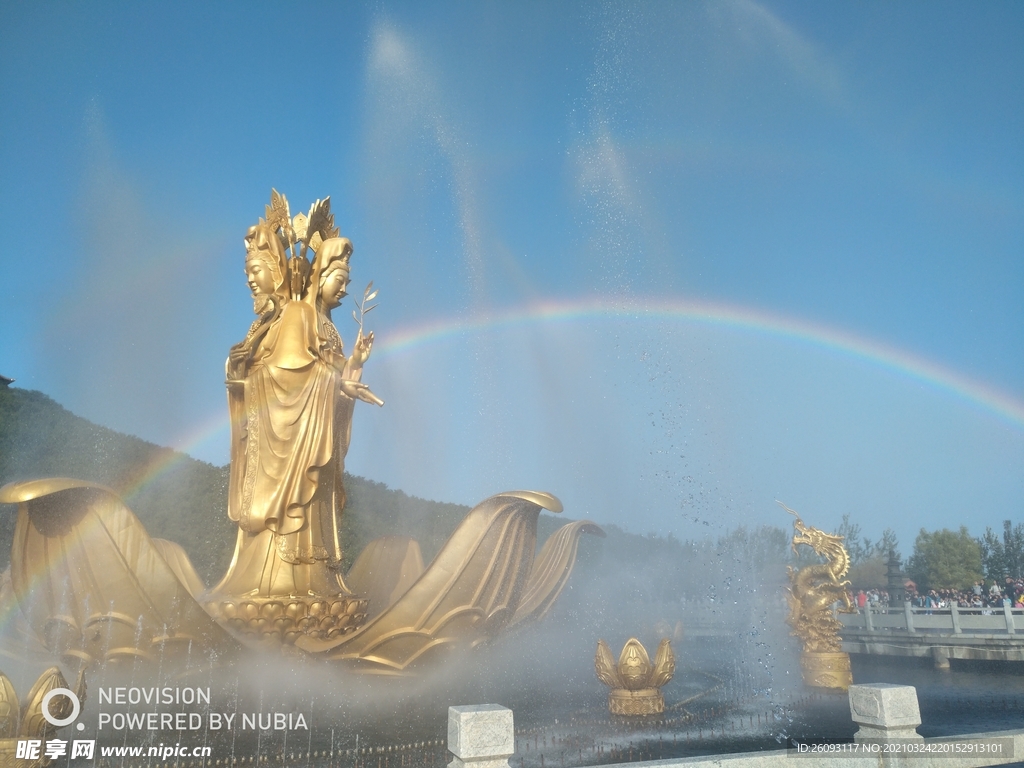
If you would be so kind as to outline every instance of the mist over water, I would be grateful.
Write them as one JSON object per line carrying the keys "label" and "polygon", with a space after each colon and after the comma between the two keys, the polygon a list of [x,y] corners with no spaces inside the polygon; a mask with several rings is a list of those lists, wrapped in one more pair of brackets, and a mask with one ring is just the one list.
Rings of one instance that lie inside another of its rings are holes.
{"label": "mist over water", "polygon": [[[412,677],[360,676],[333,662],[284,653],[245,652],[231,658],[196,654],[183,666],[158,659],[155,664],[110,665],[87,672],[88,694],[80,720],[86,727],[80,737],[97,738],[100,745],[211,744],[217,757],[265,754],[395,746],[445,741],[448,705],[498,703],[513,708],[520,738],[585,738],[580,751],[598,742],[611,746],[627,734],[675,727],[648,721],[611,723],[607,714],[607,689],[593,673],[597,638],[608,640],[616,657],[629,636],[639,637],[652,654],[663,636],[672,639],[678,669],[664,691],[670,716],[677,719],[774,710],[791,705],[801,694],[788,671],[795,668],[795,650],[780,622],[778,552],[753,535],[685,551],[655,542],[628,550],[600,547],[603,540],[585,537],[576,574],[549,616],[538,623],[507,633],[489,644],[470,651],[464,649],[418,667]],[[199,713],[204,726],[180,732],[112,727],[110,717],[117,713],[136,716],[150,712]],[[167,703],[110,704],[115,688],[164,689],[209,689],[210,705]],[[275,713],[304,717],[307,728],[241,729],[243,715],[267,723]],[[235,730],[208,728],[210,712],[236,715]],[[11,675],[20,691],[31,682],[35,667],[30,664]],[[520,756],[535,761],[537,753],[520,744]]]}

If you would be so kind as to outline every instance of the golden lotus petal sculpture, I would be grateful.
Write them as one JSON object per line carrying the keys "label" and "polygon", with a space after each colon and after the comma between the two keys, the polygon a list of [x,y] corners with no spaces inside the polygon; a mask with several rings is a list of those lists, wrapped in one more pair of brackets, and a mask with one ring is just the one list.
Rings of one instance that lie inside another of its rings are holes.
{"label": "golden lotus petal sculpture", "polygon": [[[68,689],[68,684],[58,667],[51,667],[43,672],[33,685],[23,704],[19,703],[14,687],[6,675],[0,672],[0,767],[17,766],[21,768],[42,768],[52,761],[41,752],[37,759],[18,759],[17,754],[17,744],[19,740],[33,739],[43,742],[53,737],[59,729],[43,717],[43,706],[47,694],[54,689]],[[50,701],[50,716],[63,721],[74,713],[73,705],[65,695]],[[84,670],[79,672],[74,693],[80,702],[84,702],[86,693]]]}
{"label": "golden lotus petal sculpture", "polygon": [[0,672],[0,740],[16,738],[20,725],[20,704],[13,685],[6,675]]}
{"label": "golden lotus petal sculpture", "polygon": [[660,689],[665,685],[673,678],[675,670],[675,660],[669,640],[666,638],[660,642],[655,657],[654,668],[648,680],[649,687]]}
{"label": "golden lotus petal sculpture", "polygon": [[355,593],[367,596],[369,607],[369,618],[374,618],[395,603],[423,573],[424,565],[419,544],[412,538],[400,536],[386,536],[371,541],[358,556],[346,576],[346,582]]}
{"label": "golden lotus petal sculpture", "polygon": [[599,640],[595,660],[595,669],[598,679],[610,688],[608,706],[611,714],[629,716],[641,716],[663,713],[665,707],[663,694],[659,690],[672,679],[675,669],[675,660],[669,639],[664,639],[660,642],[653,665],[645,648],[636,638],[630,638],[624,646],[617,663],[615,662],[610,649],[604,640]]}
{"label": "golden lotus petal sculpture", "polygon": [[[95,484],[63,478],[12,483],[0,489],[0,502],[19,504],[10,574],[11,590],[30,633],[50,652],[70,663],[165,661],[211,653],[228,662],[246,645],[269,647],[292,644],[301,651],[334,659],[362,672],[402,674],[428,659],[460,647],[470,647],[492,639],[513,624],[537,619],[549,609],[570,575],[581,534],[604,535],[599,527],[586,521],[572,523],[557,531],[535,560],[537,518],[542,508],[561,512],[561,503],[549,493],[518,491],[495,495],[473,509],[435,558],[425,569],[417,543],[401,536],[371,541],[350,570],[349,583],[368,590],[367,597],[301,595],[274,597],[208,594],[185,552],[175,543],[150,538],[141,523],[111,490]],[[365,624],[368,603],[374,605]]]}
{"label": "golden lotus petal sculpture", "polygon": [[562,504],[552,495],[528,490],[494,495],[473,509],[427,568],[398,599],[349,638],[331,643],[303,637],[295,645],[310,653],[325,653],[330,658],[350,662],[363,671],[398,674],[426,657],[467,644],[472,646],[494,638],[511,623],[528,583],[536,545],[536,522],[542,507],[560,513]]}
{"label": "golden lotus petal sculpture", "polygon": [[[19,504],[11,557],[11,581],[21,612],[46,649],[70,664],[162,659],[188,653],[190,646],[229,652],[238,645],[203,609],[191,592],[202,584],[183,550],[172,542],[157,543],[115,493],[104,487],[64,477],[10,484],[0,489],[0,502]],[[164,557],[173,554],[173,565]]]}
{"label": "golden lotus petal sculpture", "polygon": [[575,564],[579,541],[584,533],[604,538],[606,534],[600,527],[590,521],[582,520],[563,526],[548,538],[534,563],[524,595],[512,620],[513,625],[539,620],[546,615],[567,583]]}

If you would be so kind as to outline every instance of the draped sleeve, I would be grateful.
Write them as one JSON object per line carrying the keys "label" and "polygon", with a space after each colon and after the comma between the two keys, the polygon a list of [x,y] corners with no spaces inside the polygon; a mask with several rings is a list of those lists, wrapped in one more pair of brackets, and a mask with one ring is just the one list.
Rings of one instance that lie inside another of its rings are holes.
{"label": "draped sleeve", "polygon": [[267,332],[255,353],[249,372],[242,385],[241,399],[245,413],[239,420],[238,452],[244,455],[244,472],[233,473],[232,481],[241,483],[241,488],[232,488],[230,497],[237,508],[232,515],[243,531],[254,533],[269,530],[279,535],[294,533],[308,524],[309,505],[318,486],[321,471],[329,465],[335,452],[336,406],[340,374],[318,357],[316,311],[303,302],[290,302]]}

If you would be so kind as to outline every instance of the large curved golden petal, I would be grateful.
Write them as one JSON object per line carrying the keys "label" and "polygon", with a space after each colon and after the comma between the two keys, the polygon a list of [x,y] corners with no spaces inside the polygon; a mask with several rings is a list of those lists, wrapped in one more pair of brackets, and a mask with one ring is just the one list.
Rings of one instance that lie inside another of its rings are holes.
{"label": "large curved golden petal", "polygon": [[197,598],[204,593],[205,587],[184,549],[175,542],[158,538],[152,538],[151,541],[168,566],[193,598]]}
{"label": "large curved golden petal", "polygon": [[650,680],[650,687],[655,688],[660,688],[669,682],[674,675],[675,667],[675,659],[668,637],[661,640],[655,656],[654,665]]}
{"label": "large curved golden petal", "polygon": [[[0,490],[0,500],[17,502],[19,507],[11,558],[11,579],[21,612],[51,652],[87,661],[157,657],[167,647],[217,648],[227,651],[238,644],[201,608],[134,515],[111,490],[98,485],[61,478],[11,484]],[[166,643],[169,637],[182,639],[182,644]],[[181,569],[188,560],[181,550]]]}
{"label": "large curved golden petal", "polygon": [[20,723],[20,706],[14,686],[6,675],[0,672],[0,739],[10,739],[16,737]]}
{"label": "large curved golden petal", "polygon": [[563,506],[558,498],[551,494],[544,492],[526,490],[505,492],[497,495],[515,497],[532,503],[542,508],[557,514],[563,512]]}
{"label": "large curved golden petal", "polygon": [[307,637],[296,640],[296,645],[309,652],[326,653],[329,658],[350,661],[367,671],[400,672],[426,655],[473,645],[493,637],[509,624],[518,606],[532,566],[536,544],[536,523],[542,505],[560,506],[553,496],[534,492],[511,492],[491,497],[473,508],[422,575],[395,603],[351,636],[331,641],[317,641]]}
{"label": "large curved golden petal", "polygon": [[74,489],[91,488],[111,492],[107,487],[98,484],[69,478],[42,478],[28,481],[9,483],[0,488],[0,503],[15,504],[26,502],[65,490]]}
{"label": "large curved golden petal", "polygon": [[345,578],[348,587],[355,593],[369,601],[368,618],[372,619],[389,607],[414,584],[424,571],[422,556],[418,542],[408,537],[386,536],[371,541],[359,554]]}
{"label": "large curved golden petal", "polygon": [[[25,738],[46,738],[57,729],[44,718],[42,706],[45,695],[54,688],[67,688],[68,684],[58,668],[53,666],[43,672],[32,687],[26,699],[22,713],[19,735]],[[50,714],[58,719],[63,719],[70,715],[72,704],[66,697],[59,697],[51,703]]]}
{"label": "large curved golden petal", "polygon": [[599,639],[595,660],[595,669],[598,679],[606,685],[614,689],[624,687],[616,669],[616,663],[609,646],[603,639]]}
{"label": "large curved golden petal", "polygon": [[565,525],[550,536],[543,546],[533,566],[528,584],[512,622],[513,625],[541,619],[551,608],[567,583],[574,567],[580,535],[591,534],[604,538],[606,534],[598,525],[584,520]]}

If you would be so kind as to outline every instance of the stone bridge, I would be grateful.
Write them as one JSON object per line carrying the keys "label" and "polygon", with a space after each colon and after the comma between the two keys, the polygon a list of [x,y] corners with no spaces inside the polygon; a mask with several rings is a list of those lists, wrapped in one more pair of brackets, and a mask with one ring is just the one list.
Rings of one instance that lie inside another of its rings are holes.
{"label": "stone bridge", "polygon": [[914,608],[907,602],[903,608],[866,608],[855,614],[837,614],[844,627],[842,631],[843,650],[850,653],[897,656],[931,657],[938,669],[949,669],[949,659],[968,659],[1024,662],[1024,609],[1014,609],[1008,606],[982,609],[949,607],[942,609]]}

